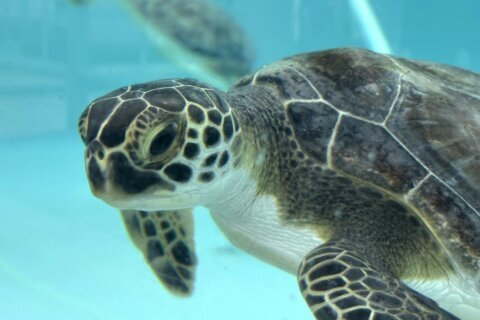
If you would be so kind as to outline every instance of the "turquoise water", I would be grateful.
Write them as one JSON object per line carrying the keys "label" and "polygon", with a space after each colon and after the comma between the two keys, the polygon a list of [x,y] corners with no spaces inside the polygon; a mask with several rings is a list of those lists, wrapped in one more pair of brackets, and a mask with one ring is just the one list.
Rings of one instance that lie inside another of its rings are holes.
{"label": "turquoise water", "polygon": [[[195,293],[191,299],[180,299],[170,296],[158,282],[128,238],[117,211],[90,195],[83,167],[83,146],[75,131],[77,118],[89,101],[103,93],[127,84],[163,78],[190,76],[187,72],[174,65],[160,54],[148,37],[114,1],[101,1],[86,7],[73,7],[65,0],[0,0],[0,319],[274,319],[279,320],[312,318],[298,291],[295,278],[246,255],[229,244],[212,223],[204,209],[198,209],[196,216],[196,242],[200,262]],[[480,72],[480,3],[476,1],[416,1],[250,0],[218,0],[218,4],[231,13],[251,38],[256,51],[256,67],[286,56],[301,52],[335,47],[360,46],[407,57],[442,62]]]}

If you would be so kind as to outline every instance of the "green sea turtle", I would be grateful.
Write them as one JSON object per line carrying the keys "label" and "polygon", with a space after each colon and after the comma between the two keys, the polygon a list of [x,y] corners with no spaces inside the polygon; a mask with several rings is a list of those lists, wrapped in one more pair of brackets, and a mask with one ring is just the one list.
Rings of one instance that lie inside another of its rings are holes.
{"label": "green sea turtle", "polygon": [[209,208],[213,218],[232,243],[251,254],[289,272],[297,274],[300,290],[316,319],[393,320],[480,318],[480,75],[450,66],[404,59],[360,49],[336,49],[298,55],[277,62],[241,79],[226,94],[196,80],[182,79],[156,81],[124,87],[95,100],[84,111],[79,121],[79,131],[86,146],[86,168],[92,192],[107,203],[120,209],[130,236],[160,280],[174,293],[187,296],[192,291],[196,261],[192,223],[192,208],[200,204]]}
{"label": "green sea turtle", "polygon": [[[226,11],[215,5],[210,0],[117,0],[141,24],[160,50],[171,60],[186,69],[194,75],[221,87],[226,87],[238,78],[251,71],[254,56],[252,46],[244,31]],[[93,0],[70,0],[71,3],[79,5],[87,4]]]}

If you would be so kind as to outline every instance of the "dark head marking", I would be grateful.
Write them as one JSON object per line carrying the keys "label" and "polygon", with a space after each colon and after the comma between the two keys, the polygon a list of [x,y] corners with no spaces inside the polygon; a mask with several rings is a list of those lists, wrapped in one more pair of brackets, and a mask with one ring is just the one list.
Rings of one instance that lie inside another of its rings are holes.
{"label": "dark head marking", "polygon": [[186,102],[183,98],[178,91],[172,88],[161,88],[163,89],[158,89],[146,92],[144,98],[152,105],[160,108],[166,111],[173,112],[177,112],[175,113],[181,112],[185,108]]}
{"label": "dark head marking", "polygon": [[190,128],[188,131],[188,137],[192,138],[193,139],[199,138],[198,137],[198,131],[196,129]]}
{"label": "dark head marking", "polygon": [[222,167],[227,163],[229,159],[229,155],[228,151],[224,151],[221,156],[219,163],[218,161],[218,166],[221,167]]}
{"label": "dark head marking", "polygon": [[105,127],[102,132],[100,139],[105,146],[109,147],[114,147],[124,142],[127,129],[132,122],[134,118],[146,109],[147,105],[144,100],[140,99],[135,99],[122,102],[118,108],[114,112],[110,120]]}
{"label": "dark head marking", "polygon": [[195,123],[199,124],[203,123],[205,119],[205,115],[202,109],[194,105],[189,105],[188,110],[188,114],[190,119]]}
{"label": "dark head marking", "polygon": [[200,150],[199,146],[195,143],[190,143],[190,142],[185,145],[183,153],[185,157],[189,159],[193,159],[197,157],[199,155],[200,151]]}
{"label": "dark head marking", "polygon": [[210,147],[211,147],[217,144],[220,140],[220,133],[216,128],[208,126],[204,131],[203,138],[203,139],[205,146]]}
{"label": "dark head marking", "polygon": [[172,164],[167,166],[164,170],[165,174],[171,179],[177,182],[181,182],[184,183],[189,181],[192,175],[192,170],[189,166],[179,163],[174,163]]}
{"label": "dark head marking", "polygon": [[226,102],[224,97],[223,96],[221,97],[219,93],[212,90],[207,90],[209,91],[206,91],[208,95],[212,100],[217,108],[224,114],[228,112],[229,108],[229,107]]}
{"label": "dark head marking", "polygon": [[215,175],[213,172],[210,171],[200,174],[200,178],[199,176],[200,181],[206,183],[212,181],[214,179]]}
{"label": "dark head marking", "polygon": [[110,116],[114,109],[119,103],[119,100],[115,98],[111,98],[106,100],[94,101],[86,111],[90,110],[88,111],[88,127],[86,135],[85,143],[87,144],[91,141],[97,137],[99,129],[104,121]]}
{"label": "dark head marking", "polygon": [[229,116],[227,116],[224,120],[223,127],[223,131],[225,138],[226,141],[229,141],[231,138],[233,134],[233,129],[232,118]]}
{"label": "dark head marking", "polygon": [[211,155],[206,158],[204,162],[203,166],[206,167],[212,166],[215,162],[218,156],[218,155],[219,154],[215,153]]}
{"label": "dark head marking", "polygon": [[178,88],[178,89],[182,94],[185,98],[187,100],[190,102],[198,104],[207,109],[210,109],[214,107],[211,101],[203,89],[199,89],[198,87],[190,86],[183,86]]}
{"label": "dark head marking", "polygon": [[210,110],[208,113],[208,117],[211,122],[217,125],[220,125],[222,120],[222,117],[220,113],[216,110]]}

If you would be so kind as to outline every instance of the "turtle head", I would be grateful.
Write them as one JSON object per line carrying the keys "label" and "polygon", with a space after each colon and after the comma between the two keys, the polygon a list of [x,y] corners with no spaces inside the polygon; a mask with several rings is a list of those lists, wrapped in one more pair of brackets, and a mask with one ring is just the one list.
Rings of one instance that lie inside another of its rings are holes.
{"label": "turtle head", "polygon": [[222,93],[208,86],[192,80],[181,79],[150,82],[121,88],[93,101],[81,115],[78,126],[81,137],[86,146],[85,158],[87,174],[91,190],[99,198],[116,207],[123,209],[156,210],[179,209],[200,205],[211,192],[218,189],[231,165],[231,146],[237,132],[232,112]]}

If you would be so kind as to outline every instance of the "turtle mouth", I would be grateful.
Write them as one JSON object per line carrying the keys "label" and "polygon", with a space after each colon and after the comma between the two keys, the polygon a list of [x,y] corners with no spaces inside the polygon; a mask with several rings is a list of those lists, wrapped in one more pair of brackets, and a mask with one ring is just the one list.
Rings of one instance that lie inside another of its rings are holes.
{"label": "turtle mouth", "polygon": [[104,191],[106,183],[106,180],[104,175],[101,170],[97,160],[95,158],[91,158],[88,162],[87,169],[87,173],[90,184],[91,191],[95,194]]}
{"label": "turtle mouth", "polygon": [[199,198],[195,195],[185,193],[176,195],[160,193],[162,194],[154,193],[153,194],[135,195],[137,196],[115,194],[103,195],[99,198],[111,206],[121,209],[151,211],[168,210],[177,210],[189,208],[193,207],[192,203],[198,202]]}

